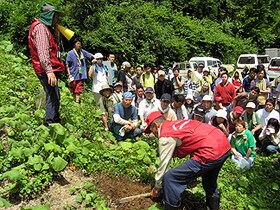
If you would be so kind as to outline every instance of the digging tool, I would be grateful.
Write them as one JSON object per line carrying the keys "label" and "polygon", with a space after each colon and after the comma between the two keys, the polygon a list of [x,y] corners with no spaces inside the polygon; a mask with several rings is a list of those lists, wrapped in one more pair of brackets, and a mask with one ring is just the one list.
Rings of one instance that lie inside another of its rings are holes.
{"label": "digging tool", "polygon": [[123,198],[117,200],[117,202],[121,204],[122,203],[130,202],[131,201],[137,198],[150,197],[151,195],[151,193],[143,193],[145,194],[133,195],[135,196],[130,196]]}

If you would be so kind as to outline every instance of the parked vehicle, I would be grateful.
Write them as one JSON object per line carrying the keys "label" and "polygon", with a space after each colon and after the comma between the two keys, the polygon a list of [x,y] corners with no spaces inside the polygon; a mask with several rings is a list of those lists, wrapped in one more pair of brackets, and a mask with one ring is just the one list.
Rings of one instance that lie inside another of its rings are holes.
{"label": "parked vehicle", "polygon": [[213,71],[216,74],[214,75],[218,75],[218,71],[219,67],[223,64],[222,63],[219,59],[211,57],[193,57],[188,61],[191,63],[196,63],[198,65],[199,63],[203,63],[204,64],[204,68],[208,68],[211,67]]}
{"label": "parked vehicle", "polygon": [[270,56],[270,58],[275,57],[280,57],[280,48],[266,48],[265,50],[265,54]]}
{"label": "parked vehicle", "polygon": [[270,79],[276,79],[274,78],[279,77],[280,73],[280,57],[273,57],[270,61],[269,66],[268,64],[268,69],[267,73],[268,73]]}
{"label": "parked vehicle", "polygon": [[197,68],[197,64],[196,63],[184,62],[174,62],[173,65],[173,69],[177,64],[180,70],[180,75],[184,78],[188,77],[187,76],[187,73],[189,69],[195,70]]}
{"label": "parked vehicle", "polygon": [[238,59],[237,62],[237,66],[236,64],[237,69],[241,71],[246,67],[250,68],[249,69],[253,67],[257,67],[257,65],[262,64],[264,65],[266,72],[267,72],[270,59],[269,55],[265,55],[251,54],[241,54]]}

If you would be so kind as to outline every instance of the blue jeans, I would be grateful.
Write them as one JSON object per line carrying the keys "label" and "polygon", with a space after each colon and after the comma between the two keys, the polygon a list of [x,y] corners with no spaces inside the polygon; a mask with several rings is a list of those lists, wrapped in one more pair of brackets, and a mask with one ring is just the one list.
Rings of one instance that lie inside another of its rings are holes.
{"label": "blue jeans", "polygon": [[[60,96],[59,92],[58,85],[54,86],[54,87],[48,84],[48,78],[46,74],[45,73],[43,74],[37,74],[37,76],[41,83],[43,87],[46,94],[46,112],[45,121],[47,126],[52,123],[60,123],[59,111],[60,101]],[[57,73],[56,76],[57,78]]]}
{"label": "blue jeans", "polygon": [[206,193],[206,204],[213,196],[219,197],[217,185],[217,180],[219,172],[223,165],[223,164],[230,154],[230,152],[228,152],[220,158],[212,162],[207,163],[203,164],[197,161],[191,159],[186,161],[177,167],[165,173],[163,180],[163,189],[165,202],[169,205],[175,207],[180,207],[180,197],[187,187],[190,182],[201,176],[202,178],[202,184],[204,189]]}
{"label": "blue jeans", "polygon": [[271,154],[273,154],[279,152],[279,147],[274,145],[268,145],[266,148],[267,151]]}

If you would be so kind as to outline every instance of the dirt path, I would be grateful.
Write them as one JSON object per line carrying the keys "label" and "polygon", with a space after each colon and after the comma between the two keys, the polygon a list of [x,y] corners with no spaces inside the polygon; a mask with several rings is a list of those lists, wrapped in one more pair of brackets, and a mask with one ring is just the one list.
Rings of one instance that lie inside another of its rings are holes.
{"label": "dirt path", "polygon": [[[150,192],[150,186],[141,183],[136,181],[133,181],[128,178],[124,176],[110,177],[99,173],[89,176],[85,176],[79,171],[73,171],[67,168],[54,180],[51,186],[44,192],[40,195],[33,199],[20,201],[15,199],[12,205],[8,210],[18,210],[22,207],[27,206],[33,206],[47,204],[51,204],[51,210],[62,210],[66,207],[70,207],[71,205],[75,205],[77,209],[85,209],[84,207],[80,206],[76,203],[76,195],[71,195],[70,189],[75,188],[81,188],[86,182],[90,182],[94,184],[97,188],[98,193],[106,198],[108,204],[109,209],[136,210],[149,209],[147,208],[155,203],[149,198],[136,199],[130,202],[122,204],[117,204],[117,199],[133,195]],[[4,208],[0,208],[1,210]]]}

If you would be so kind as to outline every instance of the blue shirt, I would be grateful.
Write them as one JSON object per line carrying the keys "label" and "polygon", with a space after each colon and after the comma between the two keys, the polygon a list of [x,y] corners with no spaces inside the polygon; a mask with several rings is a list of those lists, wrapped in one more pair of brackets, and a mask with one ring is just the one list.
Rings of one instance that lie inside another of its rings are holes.
{"label": "blue shirt", "polygon": [[114,114],[119,114],[122,119],[129,120],[129,119],[134,120],[138,120],[138,116],[137,111],[135,107],[135,106],[132,105],[127,108],[124,107],[122,103],[122,102],[115,104],[114,109]]}
{"label": "blue shirt", "polygon": [[67,54],[66,63],[69,66],[70,70],[70,74],[74,77],[74,81],[75,80],[87,79],[86,59],[90,60],[93,56],[93,55],[85,50],[81,49],[82,54],[83,52],[84,57],[81,61],[82,74],[79,74],[79,68],[77,60],[78,59],[74,52],[74,50],[69,51]]}
{"label": "blue shirt", "polygon": [[253,79],[252,79],[247,75],[243,80],[242,86],[244,87],[246,93],[247,91],[247,93],[250,92],[251,82]]}

